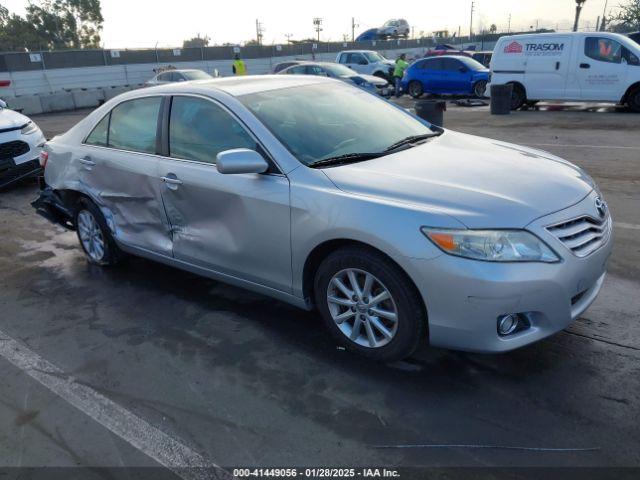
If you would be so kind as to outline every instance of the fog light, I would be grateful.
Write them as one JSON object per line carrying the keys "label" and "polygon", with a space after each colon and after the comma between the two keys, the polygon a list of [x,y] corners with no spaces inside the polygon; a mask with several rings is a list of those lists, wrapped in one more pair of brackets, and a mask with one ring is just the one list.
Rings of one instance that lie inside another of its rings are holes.
{"label": "fog light", "polygon": [[514,332],[518,328],[519,322],[519,315],[515,314],[508,314],[498,318],[498,324],[497,328],[500,335],[505,336],[510,334]]}

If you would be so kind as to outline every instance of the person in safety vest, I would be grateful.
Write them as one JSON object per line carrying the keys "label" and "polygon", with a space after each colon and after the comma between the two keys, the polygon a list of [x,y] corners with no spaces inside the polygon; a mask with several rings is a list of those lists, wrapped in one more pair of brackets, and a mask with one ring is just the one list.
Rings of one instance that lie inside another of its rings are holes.
{"label": "person in safety vest", "polygon": [[393,74],[395,90],[395,94],[396,98],[401,96],[401,81],[404,74],[404,71],[408,68],[409,64],[406,60],[406,54],[402,53],[397,59],[395,63],[395,68]]}
{"label": "person in safety vest", "polygon": [[234,75],[246,75],[247,73],[247,68],[245,62],[241,60],[238,54],[234,54],[234,60],[232,68],[233,70]]}

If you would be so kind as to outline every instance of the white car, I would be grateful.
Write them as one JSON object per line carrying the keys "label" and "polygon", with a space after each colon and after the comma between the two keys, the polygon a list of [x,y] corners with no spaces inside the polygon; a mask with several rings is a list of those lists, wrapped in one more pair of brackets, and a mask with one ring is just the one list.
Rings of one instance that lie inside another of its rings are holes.
{"label": "white car", "polygon": [[159,73],[154,77],[145,83],[146,86],[154,86],[178,82],[198,80],[207,80],[213,78],[212,76],[202,70],[192,69],[184,69],[180,70],[175,69],[171,70],[167,70]]}
{"label": "white car", "polygon": [[336,62],[345,65],[358,73],[377,76],[391,81],[395,67],[394,62],[387,59],[376,51],[368,50],[348,50],[339,52],[336,58]]}
{"label": "white car", "polygon": [[8,108],[6,103],[0,99],[0,189],[10,184],[40,172],[39,156],[46,139],[38,126],[27,117]]}
{"label": "white car", "polygon": [[408,23],[405,19],[391,19],[384,23],[382,27],[378,30],[379,35],[389,37],[408,37],[410,32],[410,27]]}
{"label": "white car", "polygon": [[640,45],[624,35],[605,32],[531,34],[501,37],[495,47],[491,61],[491,84],[513,84],[512,108],[517,109],[526,103],[543,100],[611,102],[625,104],[633,111],[640,112]]}

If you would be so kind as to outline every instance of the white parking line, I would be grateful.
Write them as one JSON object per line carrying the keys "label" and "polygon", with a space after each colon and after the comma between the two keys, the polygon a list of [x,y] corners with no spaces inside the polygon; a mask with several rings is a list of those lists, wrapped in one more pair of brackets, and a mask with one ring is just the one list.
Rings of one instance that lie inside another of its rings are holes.
{"label": "white parking line", "polygon": [[557,147],[580,148],[605,149],[621,149],[640,150],[640,146],[616,146],[594,145],[568,144],[539,143],[537,144],[527,144],[534,147]]}
{"label": "white parking line", "polygon": [[614,227],[624,229],[636,230],[640,230],[640,225],[621,222],[614,222]]}
{"label": "white parking line", "polygon": [[152,459],[185,480],[216,479],[232,479],[232,475],[188,447],[86,385],[79,383],[72,377],[34,352],[24,345],[0,330],[0,355],[54,393]]}

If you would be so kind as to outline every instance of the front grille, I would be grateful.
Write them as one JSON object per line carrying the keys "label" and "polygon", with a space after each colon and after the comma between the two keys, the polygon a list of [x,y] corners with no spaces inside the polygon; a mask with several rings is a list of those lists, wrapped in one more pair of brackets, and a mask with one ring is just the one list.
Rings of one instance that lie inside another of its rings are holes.
{"label": "front grille", "polygon": [[592,253],[602,246],[607,240],[609,236],[611,228],[611,221],[608,214],[606,218],[598,220],[590,216],[583,216],[572,220],[547,227],[547,230],[568,248],[578,257],[585,257]]}
{"label": "front grille", "polygon": [[28,152],[30,148],[28,144],[23,141],[17,140],[0,144],[0,160],[15,158]]}

